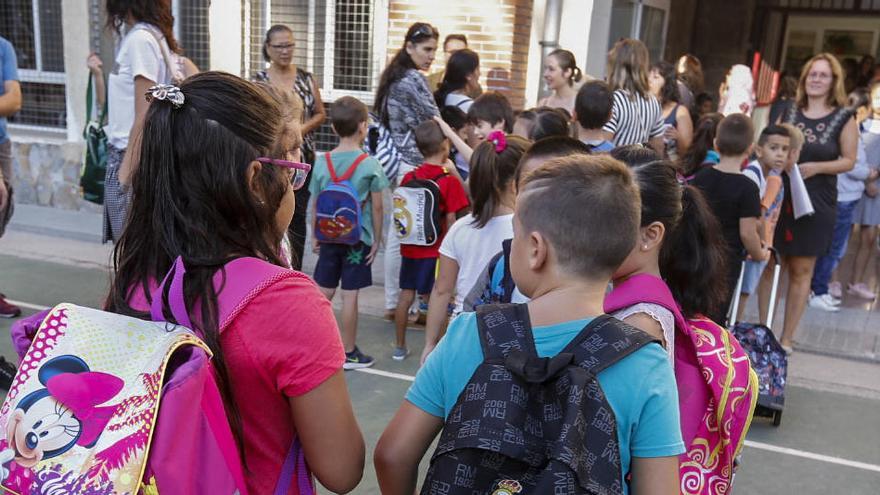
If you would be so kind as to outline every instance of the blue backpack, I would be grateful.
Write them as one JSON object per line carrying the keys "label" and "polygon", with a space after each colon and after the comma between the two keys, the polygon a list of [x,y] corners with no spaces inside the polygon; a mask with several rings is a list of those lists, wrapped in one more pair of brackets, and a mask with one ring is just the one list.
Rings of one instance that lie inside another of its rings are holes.
{"label": "blue backpack", "polygon": [[361,241],[362,209],[358,195],[353,185],[350,181],[359,164],[369,156],[365,153],[359,156],[342,176],[337,177],[331,158],[330,153],[325,153],[326,162],[332,181],[318,195],[316,199],[316,215],[314,233],[319,243],[328,243],[354,245]]}

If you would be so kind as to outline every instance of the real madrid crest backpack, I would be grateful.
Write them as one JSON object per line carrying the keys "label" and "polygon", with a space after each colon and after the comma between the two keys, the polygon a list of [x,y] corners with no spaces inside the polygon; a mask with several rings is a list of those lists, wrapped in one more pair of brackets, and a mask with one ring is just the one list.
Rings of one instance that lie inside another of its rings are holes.
{"label": "real madrid crest backpack", "polygon": [[442,232],[442,219],[443,215],[441,207],[442,196],[438,181],[449,174],[444,172],[430,179],[417,178],[413,174],[411,179],[404,181],[393,193],[393,225],[401,244],[406,245],[433,246],[438,240]]}

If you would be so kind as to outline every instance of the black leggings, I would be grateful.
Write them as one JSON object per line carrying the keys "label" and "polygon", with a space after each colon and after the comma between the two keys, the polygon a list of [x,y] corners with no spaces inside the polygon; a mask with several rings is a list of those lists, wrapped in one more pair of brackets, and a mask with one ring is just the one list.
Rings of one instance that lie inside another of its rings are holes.
{"label": "black leggings", "polygon": [[[304,254],[307,231],[307,210],[310,198],[309,187],[311,180],[311,174],[310,172],[304,186],[295,193],[295,209],[294,214],[288,229],[288,235],[291,247],[291,265],[293,269],[301,271]],[[306,162],[314,166],[314,153],[304,152],[302,157]]]}

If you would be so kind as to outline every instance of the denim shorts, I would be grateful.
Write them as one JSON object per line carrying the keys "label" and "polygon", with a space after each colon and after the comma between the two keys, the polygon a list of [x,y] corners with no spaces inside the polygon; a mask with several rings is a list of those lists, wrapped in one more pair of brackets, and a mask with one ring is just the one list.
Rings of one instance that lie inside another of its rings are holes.
{"label": "denim shorts", "polygon": [[413,290],[420,295],[427,295],[431,293],[434,284],[437,262],[437,258],[421,258],[421,259],[402,257],[401,264],[399,285],[400,289],[409,290]]}
{"label": "denim shorts", "polygon": [[352,246],[341,244],[321,244],[318,260],[315,270],[314,279],[319,286],[328,289],[335,288],[341,284],[341,290],[359,290],[372,285],[372,279],[371,264],[367,264],[366,259],[372,247],[360,242]]}
{"label": "denim shorts", "polygon": [[745,268],[741,293],[749,295],[755,291],[759,283],[764,270],[768,264],[768,260],[760,261],[747,260],[745,263]]}

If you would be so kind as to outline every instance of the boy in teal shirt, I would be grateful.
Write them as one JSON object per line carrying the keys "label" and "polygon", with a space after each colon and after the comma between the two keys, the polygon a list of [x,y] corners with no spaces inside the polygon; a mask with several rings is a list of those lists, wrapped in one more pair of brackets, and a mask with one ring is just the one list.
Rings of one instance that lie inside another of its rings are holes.
{"label": "boy in teal shirt", "polygon": [[343,177],[353,165],[357,168],[349,179],[361,204],[361,241],[354,245],[320,243],[313,237],[313,252],[320,254],[313,278],[326,297],[332,301],[337,288],[341,285],[343,301],[341,335],[346,354],[345,369],[365,368],[374,365],[374,359],[362,353],[356,346],[356,339],[358,312],[358,291],[372,285],[371,266],[378,249],[376,234],[381,235],[383,215],[382,191],[390,185],[379,162],[373,157],[360,158],[363,153],[363,144],[367,134],[368,108],[354,97],[342,97],[331,106],[330,117],[334,132],[340,137],[339,145],[329,153],[317,155],[309,190],[312,197],[312,213],[318,196],[332,182],[328,162],[328,156],[337,177]]}
{"label": "boy in teal shirt", "polygon": [[[536,349],[540,357],[556,356],[595,317],[601,315],[606,288],[613,273],[636,243],[640,210],[639,191],[625,165],[606,156],[572,156],[551,161],[524,177],[517,200],[511,254],[511,272],[517,286],[530,301],[528,307]],[[662,346],[652,342],[598,373],[598,380],[615,415],[624,493],[678,494],[678,455],[685,452],[680,430],[677,391],[673,372]],[[451,323],[445,335],[418,374],[401,407],[377,445],[374,460],[382,493],[411,494],[417,485],[418,464],[483,358],[476,314],[464,313]]]}

